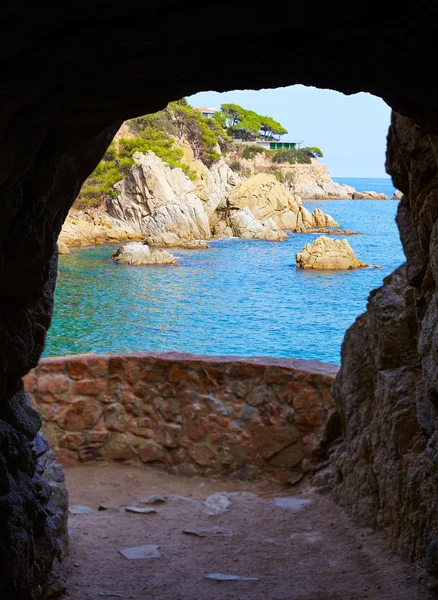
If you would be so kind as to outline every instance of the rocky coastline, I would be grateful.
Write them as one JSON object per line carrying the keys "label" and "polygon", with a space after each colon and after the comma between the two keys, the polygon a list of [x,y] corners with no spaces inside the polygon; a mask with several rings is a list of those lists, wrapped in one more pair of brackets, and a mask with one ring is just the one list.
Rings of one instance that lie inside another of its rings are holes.
{"label": "rocky coastline", "polygon": [[134,156],[134,164],[126,178],[114,185],[114,192],[107,203],[106,210],[94,208],[80,211],[71,210],[59,237],[60,253],[69,253],[68,247],[110,243],[144,241],[150,247],[161,247],[206,248],[208,240],[215,237],[239,237],[245,239],[258,239],[278,242],[287,238],[288,232],[301,233],[344,234],[348,235],[354,233],[339,229],[339,224],[329,215],[317,208],[312,213],[305,208],[300,197],[293,193],[272,174],[260,173],[246,179],[237,176],[222,158],[210,168],[198,164],[198,177],[194,182],[179,168],[172,168],[150,151],[146,154],[138,152]]}

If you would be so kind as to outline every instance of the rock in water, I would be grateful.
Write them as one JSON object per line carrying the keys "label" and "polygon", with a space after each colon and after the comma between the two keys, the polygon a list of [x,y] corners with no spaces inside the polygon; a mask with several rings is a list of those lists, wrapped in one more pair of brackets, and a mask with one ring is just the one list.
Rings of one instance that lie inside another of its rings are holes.
{"label": "rock in water", "polygon": [[368,191],[360,192],[356,191],[353,195],[353,199],[358,200],[389,200],[389,197],[383,193],[379,193],[374,191]]}
{"label": "rock in water", "polygon": [[[334,227],[338,225],[333,218],[323,213],[320,209],[316,209],[312,214],[302,205],[300,196],[290,194],[285,186],[272,175],[264,173],[260,173],[238,184],[228,197],[228,209],[231,213],[230,222],[234,215],[240,213],[244,210],[248,210],[255,220],[265,225],[269,221],[281,229],[302,232],[309,231],[316,227]],[[233,230],[236,228],[231,224]]]}
{"label": "rock in water", "polygon": [[59,240],[58,241],[58,253],[68,255],[66,254],[71,254],[71,252],[68,247],[63,241]]}
{"label": "rock in water", "polygon": [[320,208],[316,208],[312,214],[312,226],[319,228],[332,227],[336,227],[340,225],[329,215],[325,214]]}
{"label": "rock in water", "polygon": [[244,209],[234,213],[232,215],[229,219],[230,226],[234,236],[249,239],[264,239],[270,241],[283,241],[288,235],[282,231],[274,221],[270,218],[263,222],[255,218],[251,211],[247,206]]}
{"label": "rock in water", "polygon": [[305,246],[301,252],[297,253],[296,258],[297,268],[306,269],[345,270],[359,268],[368,266],[367,264],[357,259],[347,240],[334,240],[322,235],[312,243]]}
{"label": "rock in water", "polygon": [[177,266],[177,263],[173,255],[164,250],[159,250],[151,251],[147,245],[142,243],[129,243],[119,248],[115,254],[112,257],[115,262],[119,264],[124,264],[133,266],[154,265],[170,265]]}

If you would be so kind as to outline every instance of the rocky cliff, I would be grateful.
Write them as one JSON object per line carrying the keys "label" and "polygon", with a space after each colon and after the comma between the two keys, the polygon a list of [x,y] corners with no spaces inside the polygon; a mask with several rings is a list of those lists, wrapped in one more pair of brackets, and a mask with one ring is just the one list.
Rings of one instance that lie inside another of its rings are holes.
{"label": "rocky cliff", "polygon": [[351,515],[363,525],[385,530],[395,549],[409,559],[422,558],[430,573],[438,574],[438,481],[437,476],[438,454],[438,363],[437,340],[438,306],[438,172],[436,158],[438,151],[438,136],[424,132],[410,120],[394,114],[388,141],[387,166],[396,186],[405,192],[398,209],[397,220],[407,262],[384,280],[384,285],[370,294],[367,310],[347,332],[342,348],[342,366],[334,387],[334,395],[343,423],[345,438],[335,460],[337,482],[335,496]]}
{"label": "rocky cliff", "polygon": [[191,240],[208,240],[212,236],[230,235],[250,239],[266,239],[272,241],[280,241],[288,236],[283,230],[308,232],[318,228],[330,228],[339,225],[330,217],[317,208],[312,214],[303,206],[299,197],[292,195],[273,175],[261,174],[241,181],[223,160],[215,162],[210,169],[201,163],[193,161],[191,167],[195,166],[198,176],[194,183],[180,168],[171,168],[151,151],[146,154],[134,153],[135,165],[126,178],[114,186],[115,193],[108,203],[108,211],[111,221],[119,228],[124,228],[143,236],[148,244],[159,246],[180,246]]}

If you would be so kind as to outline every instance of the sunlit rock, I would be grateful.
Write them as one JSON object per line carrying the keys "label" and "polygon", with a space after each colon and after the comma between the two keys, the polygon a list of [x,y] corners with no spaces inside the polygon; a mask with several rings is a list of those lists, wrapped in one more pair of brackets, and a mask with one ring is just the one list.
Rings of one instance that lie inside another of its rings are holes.
{"label": "sunlit rock", "polygon": [[157,250],[151,251],[146,244],[138,243],[131,243],[120,247],[112,257],[116,263],[134,266],[151,265],[178,265],[172,254],[164,250]]}
{"label": "sunlit rock", "polygon": [[331,239],[325,236],[321,236],[311,243],[305,246],[301,252],[297,253],[296,258],[297,268],[304,269],[346,270],[359,268],[368,266],[367,264],[357,259],[351,247],[346,239],[341,240]]}

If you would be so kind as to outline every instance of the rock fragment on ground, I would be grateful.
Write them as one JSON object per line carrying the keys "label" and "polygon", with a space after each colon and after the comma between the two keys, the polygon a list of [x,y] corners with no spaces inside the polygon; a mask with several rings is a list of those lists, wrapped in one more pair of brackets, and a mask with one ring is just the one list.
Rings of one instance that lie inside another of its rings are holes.
{"label": "rock fragment on ground", "polygon": [[159,545],[143,545],[136,547],[130,547],[119,550],[119,553],[123,555],[126,559],[131,560],[145,559],[152,558],[160,558],[160,554],[158,550]]}
{"label": "rock fragment on ground", "polygon": [[290,509],[295,511],[299,511],[305,507],[311,505],[313,500],[304,498],[294,497],[274,497],[274,503],[277,507]]}
{"label": "rock fragment on ground", "polygon": [[331,239],[325,236],[321,236],[303,248],[300,252],[296,254],[296,268],[305,269],[338,270],[346,270],[367,267],[367,264],[357,259],[351,247],[346,239],[340,240]]}
{"label": "rock fragment on ground", "polygon": [[156,265],[168,265],[177,266],[177,262],[173,255],[164,250],[157,250],[151,251],[149,247],[145,244],[140,242],[133,242],[120,247],[112,257],[115,263],[133,266]]}
{"label": "rock fragment on ground", "polygon": [[231,501],[229,498],[229,494],[224,492],[218,492],[207,497],[204,501],[204,513],[210,516],[215,516],[221,513],[226,512],[231,505]]}
{"label": "rock fragment on ground", "polygon": [[183,529],[183,533],[188,535],[192,535],[198,537],[232,537],[232,530],[228,528],[224,527],[201,527],[197,528],[187,527]]}
{"label": "rock fragment on ground", "polygon": [[203,578],[219,581],[260,581],[260,577],[246,577],[237,575],[233,575],[220,573],[206,573]]}
{"label": "rock fragment on ground", "polygon": [[136,506],[128,506],[124,508],[126,512],[141,514],[157,514],[156,510],[152,508]]}
{"label": "rock fragment on ground", "polygon": [[94,509],[88,506],[84,505],[75,505],[69,507],[69,513],[72,515],[78,515],[91,514],[95,512]]}

